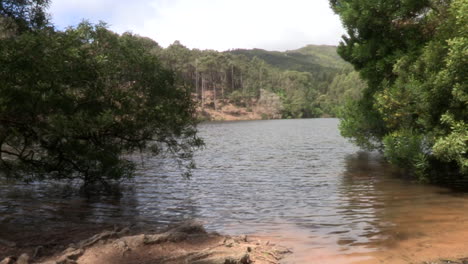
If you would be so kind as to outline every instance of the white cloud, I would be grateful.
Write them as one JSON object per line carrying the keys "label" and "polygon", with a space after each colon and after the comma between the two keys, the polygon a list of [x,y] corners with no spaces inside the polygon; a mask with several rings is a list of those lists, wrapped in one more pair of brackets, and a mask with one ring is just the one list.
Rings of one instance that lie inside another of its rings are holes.
{"label": "white cloud", "polygon": [[61,27],[79,22],[81,18],[86,18],[94,22],[102,19],[111,25],[111,29],[120,33],[129,31],[152,38],[162,45],[166,46],[179,39],[183,44],[191,48],[224,50],[236,48],[261,48],[273,50],[295,49],[308,44],[319,44],[336,45],[344,31],[338,17],[332,13],[327,0],[183,0],[136,0],[132,1],[114,0],[54,0],[51,9],[55,24]]}

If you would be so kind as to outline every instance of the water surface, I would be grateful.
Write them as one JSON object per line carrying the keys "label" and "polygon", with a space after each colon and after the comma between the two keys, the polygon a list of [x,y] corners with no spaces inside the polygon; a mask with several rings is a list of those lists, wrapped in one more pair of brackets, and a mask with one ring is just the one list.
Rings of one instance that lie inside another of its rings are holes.
{"label": "water surface", "polygon": [[200,126],[200,133],[206,143],[206,149],[196,154],[197,167],[190,180],[184,179],[175,165],[155,159],[143,160],[135,180],[124,185],[122,195],[88,199],[78,196],[69,196],[66,188],[61,185],[40,184],[22,185],[4,184],[0,186],[0,229],[18,225],[23,229],[50,228],[88,223],[121,223],[161,226],[187,219],[197,219],[204,222],[210,230],[233,234],[262,234],[293,248],[295,253],[284,262],[291,263],[408,263],[446,256],[468,254],[468,196],[439,187],[417,184],[401,178],[401,174],[382,160],[378,153],[363,153],[339,135],[336,119],[308,119],[304,120],[285,120],[205,123]]}

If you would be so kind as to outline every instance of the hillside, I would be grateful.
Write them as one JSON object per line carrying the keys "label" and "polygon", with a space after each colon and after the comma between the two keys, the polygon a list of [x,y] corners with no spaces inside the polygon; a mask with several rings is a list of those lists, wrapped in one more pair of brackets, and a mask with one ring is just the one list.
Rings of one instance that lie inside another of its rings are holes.
{"label": "hillside", "polygon": [[339,71],[345,68],[351,69],[351,66],[340,57],[336,52],[337,46],[315,45],[309,45],[296,50],[291,50],[283,52],[275,51],[269,51],[261,49],[254,49],[250,50],[244,49],[238,49],[226,52],[235,55],[243,55],[251,59],[255,57],[259,58],[273,66],[285,70],[291,70],[303,72],[309,72],[314,73],[328,71]]}
{"label": "hillside", "polygon": [[221,119],[230,120],[238,119],[279,118],[305,118],[327,116],[335,116],[340,106],[344,104],[346,99],[358,95],[364,84],[354,72],[351,66],[339,57],[334,46],[325,46],[309,45],[300,49],[283,52],[254,49],[250,50],[240,49],[223,52],[208,50],[189,49],[177,41],[165,49],[159,48],[154,51],[159,55],[164,65],[176,72],[186,87],[191,87],[193,96],[198,102],[198,111],[204,119],[217,120]]}

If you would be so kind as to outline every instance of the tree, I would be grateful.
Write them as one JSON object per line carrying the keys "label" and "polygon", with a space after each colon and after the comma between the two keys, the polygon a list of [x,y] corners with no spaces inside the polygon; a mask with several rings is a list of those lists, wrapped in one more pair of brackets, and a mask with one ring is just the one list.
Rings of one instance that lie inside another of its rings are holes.
{"label": "tree", "polygon": [[355,71],[351,71],[336,75],[327,90],[327,94],[324,98],[324,103],[322,107],[326,113],[337,115],[340,111],[345,103],[349,100],[353,100],[355,101],[360,99],[362,91],[366,88],[366,83],[359,77],[359,73]]}
{"label": "tree", "polygon": [[49,4],[49,0],[2,0],[0,3],[0,31],[16,31],[19,33],[23,32],[27,30],[35,29],[39,29],[44,27],[48,25],[48,17],[45,11]]}
{"label": "tree", "polygon": [[129,155],[136,151],[155,154],[170,153],[180,162],[190,161],[193,150],[203,143],[196,135],[196,123],[194,119],[194,107],[188,90],[176,82],[173,72],[164,68],[150,47],[157,47],[156,42],[127,33],[120,36],[106,29],[104,24],[93,25],[84,22],[75,28],[70,28],[63,32],[39,29],[25,32],[16,36],[0,39],[0,155],[0,170],[4,176],[24,180],[61,179],[80,179],[87,185],[131,176],[136,166]]}
{"label": "tree", "polygon": [[[380,149],[390,161],[412,171],[422,180],[438,181],[444,175],[464,176],[468,174],[467,165],[468,139],[466,131],[468,116],[466,91],[467,91],[467,64],[468,2],[461,0],[433,1],[429,0],[383,1],[357,0],[346,1],[340,0],[331,0],[331,5],[335,12],[339,14],[348,33],[339,47],[339,52],[342,57],[353,64],[367,82],[361,99],[348,104],[348,108],[344,111],[341,125],[342,135],[351,138],[362,147]],[[446,173],[433,173],[437,169],[444,169]]]}

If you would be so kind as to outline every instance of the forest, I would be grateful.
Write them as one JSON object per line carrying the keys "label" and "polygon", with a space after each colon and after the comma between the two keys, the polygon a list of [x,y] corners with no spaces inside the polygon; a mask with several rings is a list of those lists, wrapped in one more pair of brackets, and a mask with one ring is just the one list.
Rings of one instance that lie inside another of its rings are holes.
{"label": "forest", "polygon": [[336,116],[340,106],[348,99],[357,99],[365,84],[351,66],[339,57],[334,46],[324,46],[310,45],[300,49],[283,52],[268,51],[259,49],[247,50],[240,49],[221,52],[210,50],[189,49],[177,41],[168,47],[155,50],[163,63],[175,72],[188,87],[192,87],[193,93],[199,104],[199,111],[202,116],[209,110],[219,111],[228,104],[247,109],[251,113],[256,107],[260,108],[261,119],[282,118],[305,118],[329,116]]}
{"label": "forest", "polygon": [[[310,45],[299,49],[282,52],[257,49],[239,49],[224,51],[189,49],[178,41],[164,48],[152,39],[129,33],[117,34],[109,30],[105,23],[94,25],[86,21],[62,31],[55,29],[45,11],[49,1],[2,1],[0,22],[1,68],[1,135],[2,169],[13,176],[34,175],[31,179],[45,177],[59,178],[76,177],[91,181],[105,175],[131,175],[132,163],[122,158],[121,153],[150,149],[156,154],[168,149],[182,159],[191,156],[192,147],[203,145],[196,135],[196,120],[222,120],[223,116],[214,115],[220,112],[234,116],[246,115],[248,119],[265,119],[327,117],[341,117],[341,133],[364,149],[381,151],[389,161],[412,172],[422,181],[433,181],[440,178],[438,171],[448,178],[467,174],[468,163],[467,104],[467,5],[465,1],[410,1],[402,6],[390,2],[382,5],[371,1],[348,1],[331,0],[331,7],[340,16],[348,34],[338,48],[331,46]],[[89,166],[89,156],[98,163]]]}
{"label": "forest", "polygon": [[118,34],[111,31],[104,22],[93,24],[85,21],[61,31],[54,27],[47,12],[49,1],[1,1],[0,33],[1,123],[0,140],[2,157],[0,166],[6,177],[31,181],[42,179],[80,179],[85,183],[100,183],[105,185],[108,180],[131,178],[136,164],[124,155],[135,152],[149,152],[155,155],[167,153],[190,171],[193,151],[204,144],[196,134],[196,123],[201,120],[224,120],[223,115],[216,117],[219,112],[235,117],[244,115],[243,119],[264,119],[330,117],[337,115],[345,101],[360,98],[360,93],[366,86],[351,66],[337,55],[335,46],[308,46],[300,49],[283,52],[260,50],[231,50],[223,52],[208,50],[188,49],[177,40],[165,49],[152,39],[130,33]]}

